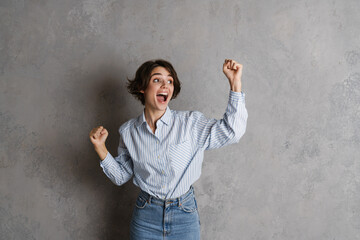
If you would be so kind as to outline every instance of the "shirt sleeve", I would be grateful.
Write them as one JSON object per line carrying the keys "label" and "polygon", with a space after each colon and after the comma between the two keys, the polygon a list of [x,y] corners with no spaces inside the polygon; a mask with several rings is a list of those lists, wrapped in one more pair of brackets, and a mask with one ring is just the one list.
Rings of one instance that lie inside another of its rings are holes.
{"label": "shirt sleeve", "polygon": [[248,115],[247,111],[245,107],[245,93],[241,92],[235,92],[230,90],[229,98],[227,107],[222,119],[219,120],[206,118],[202,113],[198,112],[193,112],[193,132],[195,140],[199,148],[204,148],[205,150],[217,148],[234,143],[239,142],[240,139],[245,133]]}
{"label": "shirt sleeve", "polygon": [[132,160],[128,151],[122,139],[122,137],[120,137],[120,139],[118,149],[118,156],[114,158],[109,152],[107,154],[104,160],[100,161],[100,166],[102,167],[103,171],[110,180],[115,184],[119,186],[127,182],[133,175],[133,165]]}

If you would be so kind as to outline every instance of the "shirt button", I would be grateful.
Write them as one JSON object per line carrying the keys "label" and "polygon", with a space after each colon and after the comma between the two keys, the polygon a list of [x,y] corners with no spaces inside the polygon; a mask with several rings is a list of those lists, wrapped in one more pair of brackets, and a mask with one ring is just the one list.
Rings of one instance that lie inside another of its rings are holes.
{"label": "shirt button", "polygon": [[162,169],[162,174],[164,174],[164,171]]}

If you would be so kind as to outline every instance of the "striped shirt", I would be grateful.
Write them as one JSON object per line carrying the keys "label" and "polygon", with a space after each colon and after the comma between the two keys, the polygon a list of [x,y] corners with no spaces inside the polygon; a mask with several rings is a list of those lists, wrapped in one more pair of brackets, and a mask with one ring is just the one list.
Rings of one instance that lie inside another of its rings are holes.
{"label": "striped shirt", "polygon": [[144,191],[158,198],[166,199],[178,197],[187,192],[192,184],[200,177],[203,158],[204,154],[204,150],[217,148],[234,143],[238,142],[245,132],[248,114],[245,105],[245,94],[242,92],[234,92],[230,90],[228,104],[223,118],[219,120],[206,118],[203,114],[197,111],[179,111],[171,110],[168,106],[163,116],[156,123],[156,129],[154,134],[145,120],[144,112],[137,118],[132,119],[123,124],[119,129],[120,137],[118,149],[118,156],[114,158],[109,152],[106,157],[100,164],[104,172],[111,181],[119,186],[123,184],[133,177],[133,183]]}

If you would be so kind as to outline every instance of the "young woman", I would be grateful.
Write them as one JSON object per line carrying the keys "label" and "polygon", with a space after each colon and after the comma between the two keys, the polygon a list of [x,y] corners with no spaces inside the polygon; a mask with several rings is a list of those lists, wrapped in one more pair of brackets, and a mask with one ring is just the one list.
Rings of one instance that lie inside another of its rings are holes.
{"label": "young woman", "polygon": [[90,133],[90,139],[101,160],[100,165],[107,176],[117,185],[122,185],[133,176],[133,183],[141,189],[134,208],[130,228],[130,239],[180,239],[185,240],[200,239],[200,224],[196,201],[192,184],[200,177],[204,151],[208,149],[217,148],[230,144],[238,142],[245,132],[248,114],[245,105],[245,95],[241,90],[242,65],[233,60],[225,59],[223,71],[230,83],[230,93],[227,107],[223,118],[219,120],[206,118],[203,114],[197,111],[175,111],[169,109],[168,103],[179,94],[181,87],[177,74],[170,62],[159,59],[152,61],[147,61],[139,67],[133,80],[129,80],[128,89],[145,107],[143,112],[139,117],[132,119],[125,123],[119,128],[120,138],[118,150],[118,156],[114,158],[106,149],[105,142],[109,132],[102,126],[95,127]]}

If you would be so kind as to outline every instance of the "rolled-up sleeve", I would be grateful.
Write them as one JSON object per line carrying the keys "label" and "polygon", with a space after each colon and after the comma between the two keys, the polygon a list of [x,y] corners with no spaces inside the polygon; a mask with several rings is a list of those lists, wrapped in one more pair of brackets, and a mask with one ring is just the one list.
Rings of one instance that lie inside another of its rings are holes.
{"label": "rolled-up sleeve", "polygon": [[205,150],[217,148],[234,143],[238,142],[245,133],[248,115],[245,105],[245,93],[241,92],[234,92],[230,90],[229,98],[227,107],[225,112],[223,118],[219,120],[206,118],[202,113],[196,111],[192,113],[193,127],[193,132],[196,142],[200,148],[204,148]]}
{"label": "rolled-up sleeve", "polygon": [[130,180],[133,175],[133,165],[132,160],[128,151],[126,148],[124,143],[121,137],[120,138],[118,149],[118,156],[114,158],[109,152],[107,154],[104,160],[100,161],[100,165],[107,177],[115,184],[119,186],[125,183],[129,180]]}

